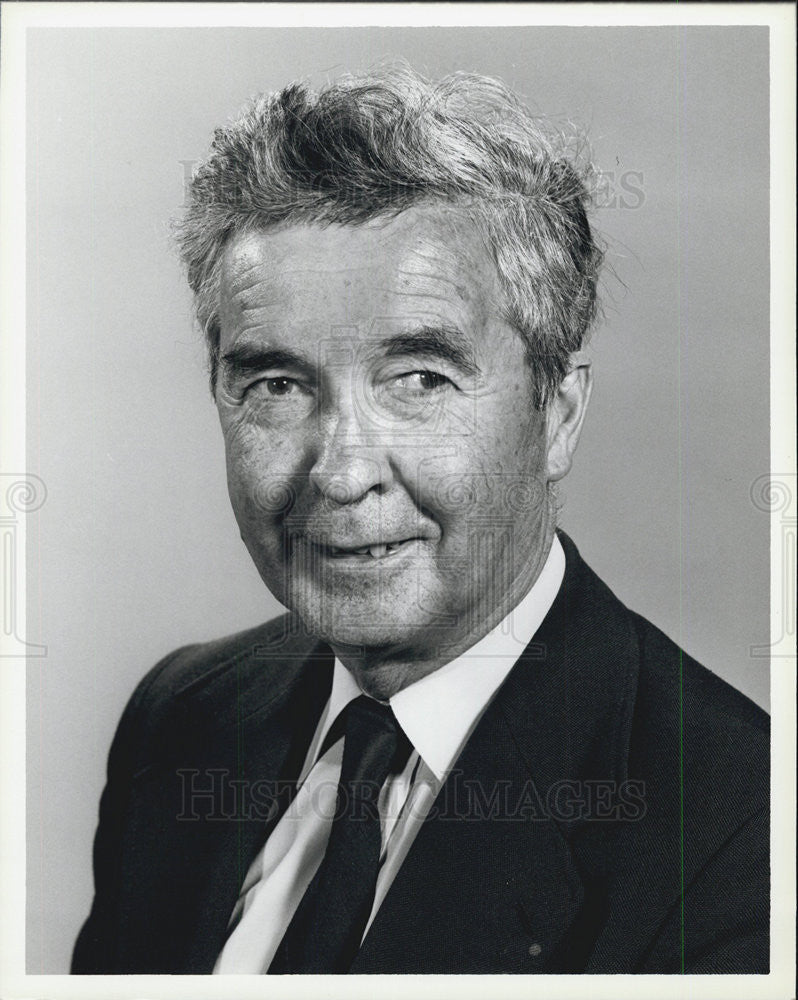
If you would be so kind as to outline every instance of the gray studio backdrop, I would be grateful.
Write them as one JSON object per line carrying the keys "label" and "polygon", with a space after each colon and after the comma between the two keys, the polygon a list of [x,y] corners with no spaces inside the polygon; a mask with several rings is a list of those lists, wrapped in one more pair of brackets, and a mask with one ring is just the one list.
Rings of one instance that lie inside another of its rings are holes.
{"label": "gray studio backdrop", "polygon": [[240,542],[226,493],[222,445],[187,293],[169,243],[168,220],[180,210],[185,176],[205,150],[214,127],[230,118],[248,96],[305,76],[316,82],[396,56],[430,75],[470,69],[501,77],[542,111],[584,124],[605,177],[596,222],[609,244],[603,320],[593,340],[596,387],[575,468],[564,484],[562,522],[588,561],[626,603],[659,625],[695,657],[765,706],[769,692],[764,648],[769,640],[769,520],[751,494],[769,467],[768,180],[768,37],[766,28],[664,28],[326,29],[29,29],[27,148],[28,468],[47,485],[45,505],[29,517],[28,640],[46,645],[46,655],[30,660],[28,697],[27,966],[29,973],[65,973],[75,934],[92,898],[90,851],[108,746],[125,701],[139,677],[169,649],[250,626],[278,612]]}

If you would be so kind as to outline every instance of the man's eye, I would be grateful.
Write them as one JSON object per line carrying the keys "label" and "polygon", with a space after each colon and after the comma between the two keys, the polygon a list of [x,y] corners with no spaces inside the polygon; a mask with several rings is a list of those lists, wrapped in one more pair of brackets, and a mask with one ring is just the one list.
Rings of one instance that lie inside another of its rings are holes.
{"label": "man's eye", "polygon": [[273,396],[286,396],[299,387],[295,380],[284,376],[279,377],[264,378],[263,382],[268,393]]}
{"label": "man's eye", "polygon": [[420,394],[432,392],[452,384],[447,377],[437,372],[426,370],[420,370],[401,375],[396,380],[397,386]]}
{"label": "man's eye", "polygon": [[286,405],[306,404],[312,397],[312,393],[309,387],[297,379],[287,376],[271,376],[269,377],[262,377],[248,387],[247,394],[263,403],[267,404],[278,399],[285,400]]}

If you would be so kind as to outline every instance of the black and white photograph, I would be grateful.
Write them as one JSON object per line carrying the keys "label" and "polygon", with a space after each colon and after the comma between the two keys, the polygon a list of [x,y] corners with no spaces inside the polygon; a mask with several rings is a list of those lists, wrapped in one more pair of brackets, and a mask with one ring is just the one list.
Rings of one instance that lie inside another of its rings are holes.
{"label": "black and white photograph", "polygon": [[795,934],[795,596],[796,544],[794,266],[795,8],[788,4],[628,5],[5,3],[1,7],[3,388],[3,841],[2,997],[454,996],[793,997]]}

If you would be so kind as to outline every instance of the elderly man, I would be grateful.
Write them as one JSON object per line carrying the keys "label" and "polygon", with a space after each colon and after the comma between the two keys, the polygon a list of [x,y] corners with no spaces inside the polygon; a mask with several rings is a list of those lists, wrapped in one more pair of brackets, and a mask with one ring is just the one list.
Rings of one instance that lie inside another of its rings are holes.
{"label": "elderly man", "polygon": [[301,85],[253,102],[235,123],[216,132],[211,154],[194,178],[190,206],[177,234],[210,352],[212,390],[225,438],[229,491],[241,535],[267,587],[290,610],[287,615],[239,635],[173,652],[144,678],[127,707],[113,742],[95,847],[96,900],[74,950],[74,973],[308,973],[765,972],[768,968],[768,717],[615,599],[556,525],[555,484],[569,471],[590,396],[591,375],[580,353],[593,317],[601,255],[586,217],[586,178],[539,121],[495,81],[460,74],[431,85],[405,70],[377,77],[343,80],[315,94]]}

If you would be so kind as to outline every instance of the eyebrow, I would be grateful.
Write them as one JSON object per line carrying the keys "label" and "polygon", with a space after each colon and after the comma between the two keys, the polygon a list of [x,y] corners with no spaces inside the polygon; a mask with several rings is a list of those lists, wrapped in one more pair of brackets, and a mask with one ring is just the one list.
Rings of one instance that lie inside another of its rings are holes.
{"label": "eyebrow", "polygon": [[306,358],[290,350],[282,348],[273,348],[249,344],[241,344],[233,347],[221,356],[221,366],[225,380],[229,383],[244,379],[271,368],[286,368],[294,370],[309,378],[315,374],[315,368]]}
{"label": "eyebrow", "polygon": [[417,330],[392,336],[381,341],[380,345],[387,357],[394,357],[408,354],[444,360],[449,362],[467,374],[476,377],[482,373],[473,358],[473,354],[464,347],[464,335],[453,326],[423,326]]}
{"label": "eyebrow", "polygon": [[[480,376],[481,371],[463,344],[464,338],[462,333],[453,326],[428,326],[382,339],[378,345],[386,357],[396,357],[410,355],[447,361],[472,377]],[[291,369],[311,380],[316,374],[316,367],[304,356],[288,349],[244,343],[233,347],[221,355],[220,364],[222,375],[227,384],[245,380],[266,370],[286,368]]]}

